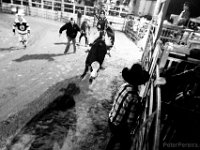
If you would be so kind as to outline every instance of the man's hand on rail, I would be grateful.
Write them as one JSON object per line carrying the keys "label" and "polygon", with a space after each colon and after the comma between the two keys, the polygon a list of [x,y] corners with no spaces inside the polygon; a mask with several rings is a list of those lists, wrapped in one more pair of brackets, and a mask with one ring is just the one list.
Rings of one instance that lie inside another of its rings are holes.
{"label": "man's hand on rail", "polygon": [[155,79],[154,83],[154,87],[155,86],[165,85],[166,83],[166,82],[165,78],[161,77],[157,77],[159,78]]}

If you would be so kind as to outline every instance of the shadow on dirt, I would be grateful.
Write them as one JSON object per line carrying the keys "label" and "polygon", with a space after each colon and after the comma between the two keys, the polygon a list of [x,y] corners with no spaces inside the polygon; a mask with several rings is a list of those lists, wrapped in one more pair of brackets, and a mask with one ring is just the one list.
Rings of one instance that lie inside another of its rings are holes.
{"label": "shadow on dirt", "polygon": [[68,43],[64,42],[58,42],[53,44],[57,45],[66,45]]}
{"label": "shadow on dirt", "polygon": [[31,60],[38,60],[36,59],[40,60],[44,60],[53,61],[55,60],[53,57],[61,56],[65,54],[33,54],[31,55],[25,55],[20,58],[14,60],[12,61],[21,62]]}
{"label": "shadow on dirt", "polygon": [[58,149],[62,148],[62,147],[69,132],[71,133],[75,133],[76,131],[76,125],[77,119],[75,106],[75,102],[73,96],[80,93],[80,91],[79,87],[77,87],[75,83],[70,83],[66,89],[59,90],[64,92],[64,94],[58,97],[43,110],[27,123],[25,127],[12,139],[11,143],[7,146],[7,150],[15,150],[19,148],[22,150],[28,149],[31,150],[51,150]]}
{"label": "shadow on dirt", "polygon": [[[113,98],[116,91],[119,85],[118,78],[114,79],[109,86],[108,91],[112,90],[111,91],[111,97],[103,98],[99,97],[94,97],[95,93],[95,90],[89,91],[90,87],[88,81],[80,81],[79,77],[77,76],[69,80],[68,79],[59,83],[52,87],[31,104],[27,108],[24,112],[18,115],[18,119],[15,121],[11,121],[10,123],[15,125],[9,125],[9,122],[1,128],[5,130],[10,130],[17,126],[18,126],[17,130],[11,134],[13,136],[8,138],[6,144],[6,150],[18,150],[16,149],[25,150],[104,150],[108,141],[110,135],[108,126],[107,122],[108,118],[108,114],[111,108],[113,102]],[[19,127],[22,123],[19,122],[26,122],[21,128]],[[28,115],[32,112],[38,112],[33,115]],[[36,110],[41,107],[42,107],[43,105],[43,109]],[[25,117],[27,121],[23,121]],[[47,100],[50,103],[46,103]],[[26,117],[31,116],[28,118]]]}
{"label": "shadow on dirt", "polygon": [[91,98],[91,101],[88,101],[87,106],[88,109],[87,110],[88,117],[91,121],[90,127],[84,133],[84,137],[88,137],[81,140],[80,140],[78,148],[72,149],[75,150],[105,150],[106,147],[110,136],[110,131],[108,125],[108,116],[109,112],[111,109],[113,101],[113,99],[117,89],[118,89],[120,82],[118,84],[118,79],[115,79],[111,82],[110,89],[112,89],[111,99],[101,99]]}
{"label": "shadow on dirt", "polygon": [[[54,45],[67,45],[67,42],[56,42],[58,43],[54,43]],[[74,42],[70,42],[70,45],[74,44],[72,43]]]}
{"label": "shadow on dirt", "polygon": [[15,47],[11,46],[13,47],[4,48],[0,48],[0,51],[12,51],[24,49],[23,47]]}

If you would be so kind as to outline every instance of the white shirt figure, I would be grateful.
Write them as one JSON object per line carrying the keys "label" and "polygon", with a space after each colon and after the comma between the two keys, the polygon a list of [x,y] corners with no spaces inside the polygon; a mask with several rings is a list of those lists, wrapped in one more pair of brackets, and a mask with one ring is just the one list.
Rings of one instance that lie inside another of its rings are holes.
{"label": "white shirt figure", "polygon": [[16,18],[13,25],[13,31],[15,35],[15,33],[16,29],[19,36],[19,42],[23,42],[22,43],[26,48],[27,41],[27,37],[28,39],[27,34],[29,33],[30,35],[30,29],[29,25],[25,19],[23,18],[23,14],[19,12],[16,14]]}

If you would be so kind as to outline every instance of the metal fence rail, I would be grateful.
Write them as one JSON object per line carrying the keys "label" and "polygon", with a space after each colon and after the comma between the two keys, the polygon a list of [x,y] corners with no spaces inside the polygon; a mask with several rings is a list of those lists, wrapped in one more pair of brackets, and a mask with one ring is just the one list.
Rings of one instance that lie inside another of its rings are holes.
{"label": "metal fence rail", "polygon": [[[49,19],[51,19],[65,22],[67,20],[71,17],[77,18],[77,11],[79,8],[81,9],[83,14],[83,18],[91,20],[90,21],[90,25],[95,25],[94,13],[95,9],[94,7],[81,5],[73,3],[71,3],[61,0],[55,0],[49,1],[51,0],[2,0],[2,11],[6,13],[15,13],[18,9],[22,9],[24,10],[26,15],[37,16]],[[127,12],[120,7],[116,7],[112,8],[112,7],[105,12],[107,12],[107,16],[108,21],[113,23],[112,27],[116,30],[123,30],[126,19],[125,18],[127,14]]]}

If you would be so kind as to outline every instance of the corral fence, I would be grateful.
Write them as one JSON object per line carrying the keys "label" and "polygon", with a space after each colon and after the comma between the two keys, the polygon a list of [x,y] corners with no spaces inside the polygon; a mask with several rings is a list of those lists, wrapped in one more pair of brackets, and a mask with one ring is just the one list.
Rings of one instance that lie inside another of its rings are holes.
{"label": "corral fence", "polygon": [[[94,7],[77,4],[73,3],[69,3],[69,1],[65,0],[13,0],[1,0],[1,11],[7,13],[15,13],[20,9],[24,10],[24,11],[26,15],[44,17],[42,18],[52,19],[58,21],[66,22],[69,18],[73,17],[77,20],[77,11],[80,7],[83,13],[83,19],[89,19],[92,26],[94,26],[97,22],[94,17],[95,8]],[[118,30],[123,31],[126,23],[127,10],[126,12],[122,7],[112,6],[107,9],[107,18],[109,22],[112,22],[112,25],[115,30]]]}
{"label": "corral fence", "polygon": [[149,21],[146,19],[145,18],[132,15],[127,15],[127,18],[124,31],[125,31],[126,35],[130,38],[137,43],[137,41],[138,41],[144,38],[145,33],[146,34],[148,27],[150,21]]}

